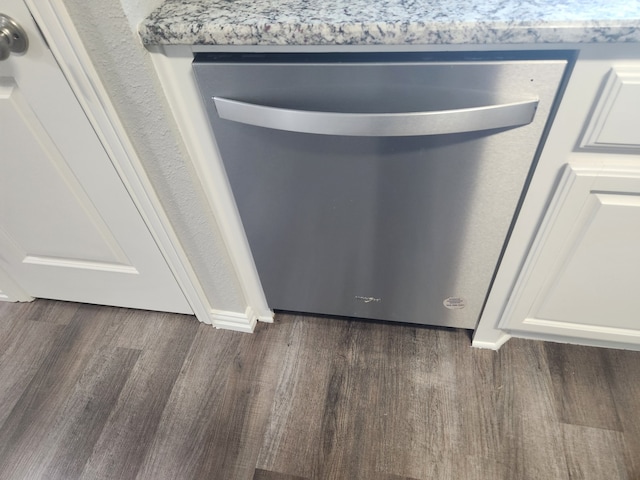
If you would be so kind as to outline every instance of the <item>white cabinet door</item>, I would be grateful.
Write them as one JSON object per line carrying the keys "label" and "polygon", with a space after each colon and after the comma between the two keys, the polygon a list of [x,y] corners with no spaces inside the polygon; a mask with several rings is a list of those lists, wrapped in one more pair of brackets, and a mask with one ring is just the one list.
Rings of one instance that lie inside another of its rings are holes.
{"label": "white cabinet door", "polygon": [[571,342],[605,344],[609,342],[640,346],[640,169],[637,165],[622,168],[582,169],[568,167],[535,240],[504,316],[502,327],[514,334],[547,334]]}
{"label": "white cabinet door", "polygon": [[13,18],[27,31],[30,47],[25,55],[12,55],[0,64],[0,266],[29,296],[184,313],[191,313],[190,307],[58,66],[40,35],[22,0],[4,0],[0,12]]}

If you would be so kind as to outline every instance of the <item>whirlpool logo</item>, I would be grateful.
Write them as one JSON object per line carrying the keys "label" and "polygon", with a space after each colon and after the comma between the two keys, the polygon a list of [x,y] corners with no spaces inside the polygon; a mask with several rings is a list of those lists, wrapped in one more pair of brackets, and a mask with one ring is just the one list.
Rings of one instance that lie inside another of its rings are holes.
{"label": "whirlpool logo", "polygon": [[381,302],[381,298],[372,297],[356,296],[355,295],[355,299],[364,303],[377,303]]}

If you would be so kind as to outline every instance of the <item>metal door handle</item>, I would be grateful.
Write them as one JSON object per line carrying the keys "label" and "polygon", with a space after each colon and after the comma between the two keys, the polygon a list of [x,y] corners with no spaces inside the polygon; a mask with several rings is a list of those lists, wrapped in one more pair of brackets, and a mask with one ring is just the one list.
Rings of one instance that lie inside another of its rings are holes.
{"label": "metal door handle", "polygon": [[0,14],[0,61],[8,58],[11,53],[15,53],[20,54],[25,53],[28,47],[28,38],[26,33],[22,27],[12,18],[4,14]]}
{"label": "metal door handle", "polygon": [[538,103],[538,98],[512,103],[450,110],[400,113],[375,113],[371,114],[323,112],[286,109],[253,104],[217,97],[212,97],[220,118],[245,124],[293,132],[317,134],[351,136],[405,136],[434,135],[469,132],[521,126],[530,123],[533,119]]}

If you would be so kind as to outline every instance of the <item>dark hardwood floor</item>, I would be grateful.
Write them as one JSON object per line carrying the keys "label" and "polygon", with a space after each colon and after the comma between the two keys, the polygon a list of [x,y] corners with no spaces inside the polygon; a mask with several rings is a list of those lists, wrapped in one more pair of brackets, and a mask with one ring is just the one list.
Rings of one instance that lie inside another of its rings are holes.
{"label": "dark hardwood floor", "polygon": [[376,480],[447,479],[640,479],[640,353],[511,339],[499,352],[472,349],[467,331],[369,322],[281,315],[273,325],[260,324],[253,335],[212,329],[187,316],[40,300],[27,304],[0,303],[0,479],[243,479],[252,480],[359,479]]}

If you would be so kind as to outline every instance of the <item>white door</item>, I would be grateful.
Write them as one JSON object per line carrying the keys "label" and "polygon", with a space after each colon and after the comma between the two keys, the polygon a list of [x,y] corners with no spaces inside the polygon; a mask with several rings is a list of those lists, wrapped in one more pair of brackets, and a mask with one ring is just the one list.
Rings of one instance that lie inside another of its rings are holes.
{"label": "white door", "polygon": [[0,13],[10,16],[22,26],[28,35],[29,47],[25,55],[13,55],[0,63],[0,266],[29,296],[184,313],[193,313],[183,294],[52,55],[48,49],[22,0],[2,0]]}

